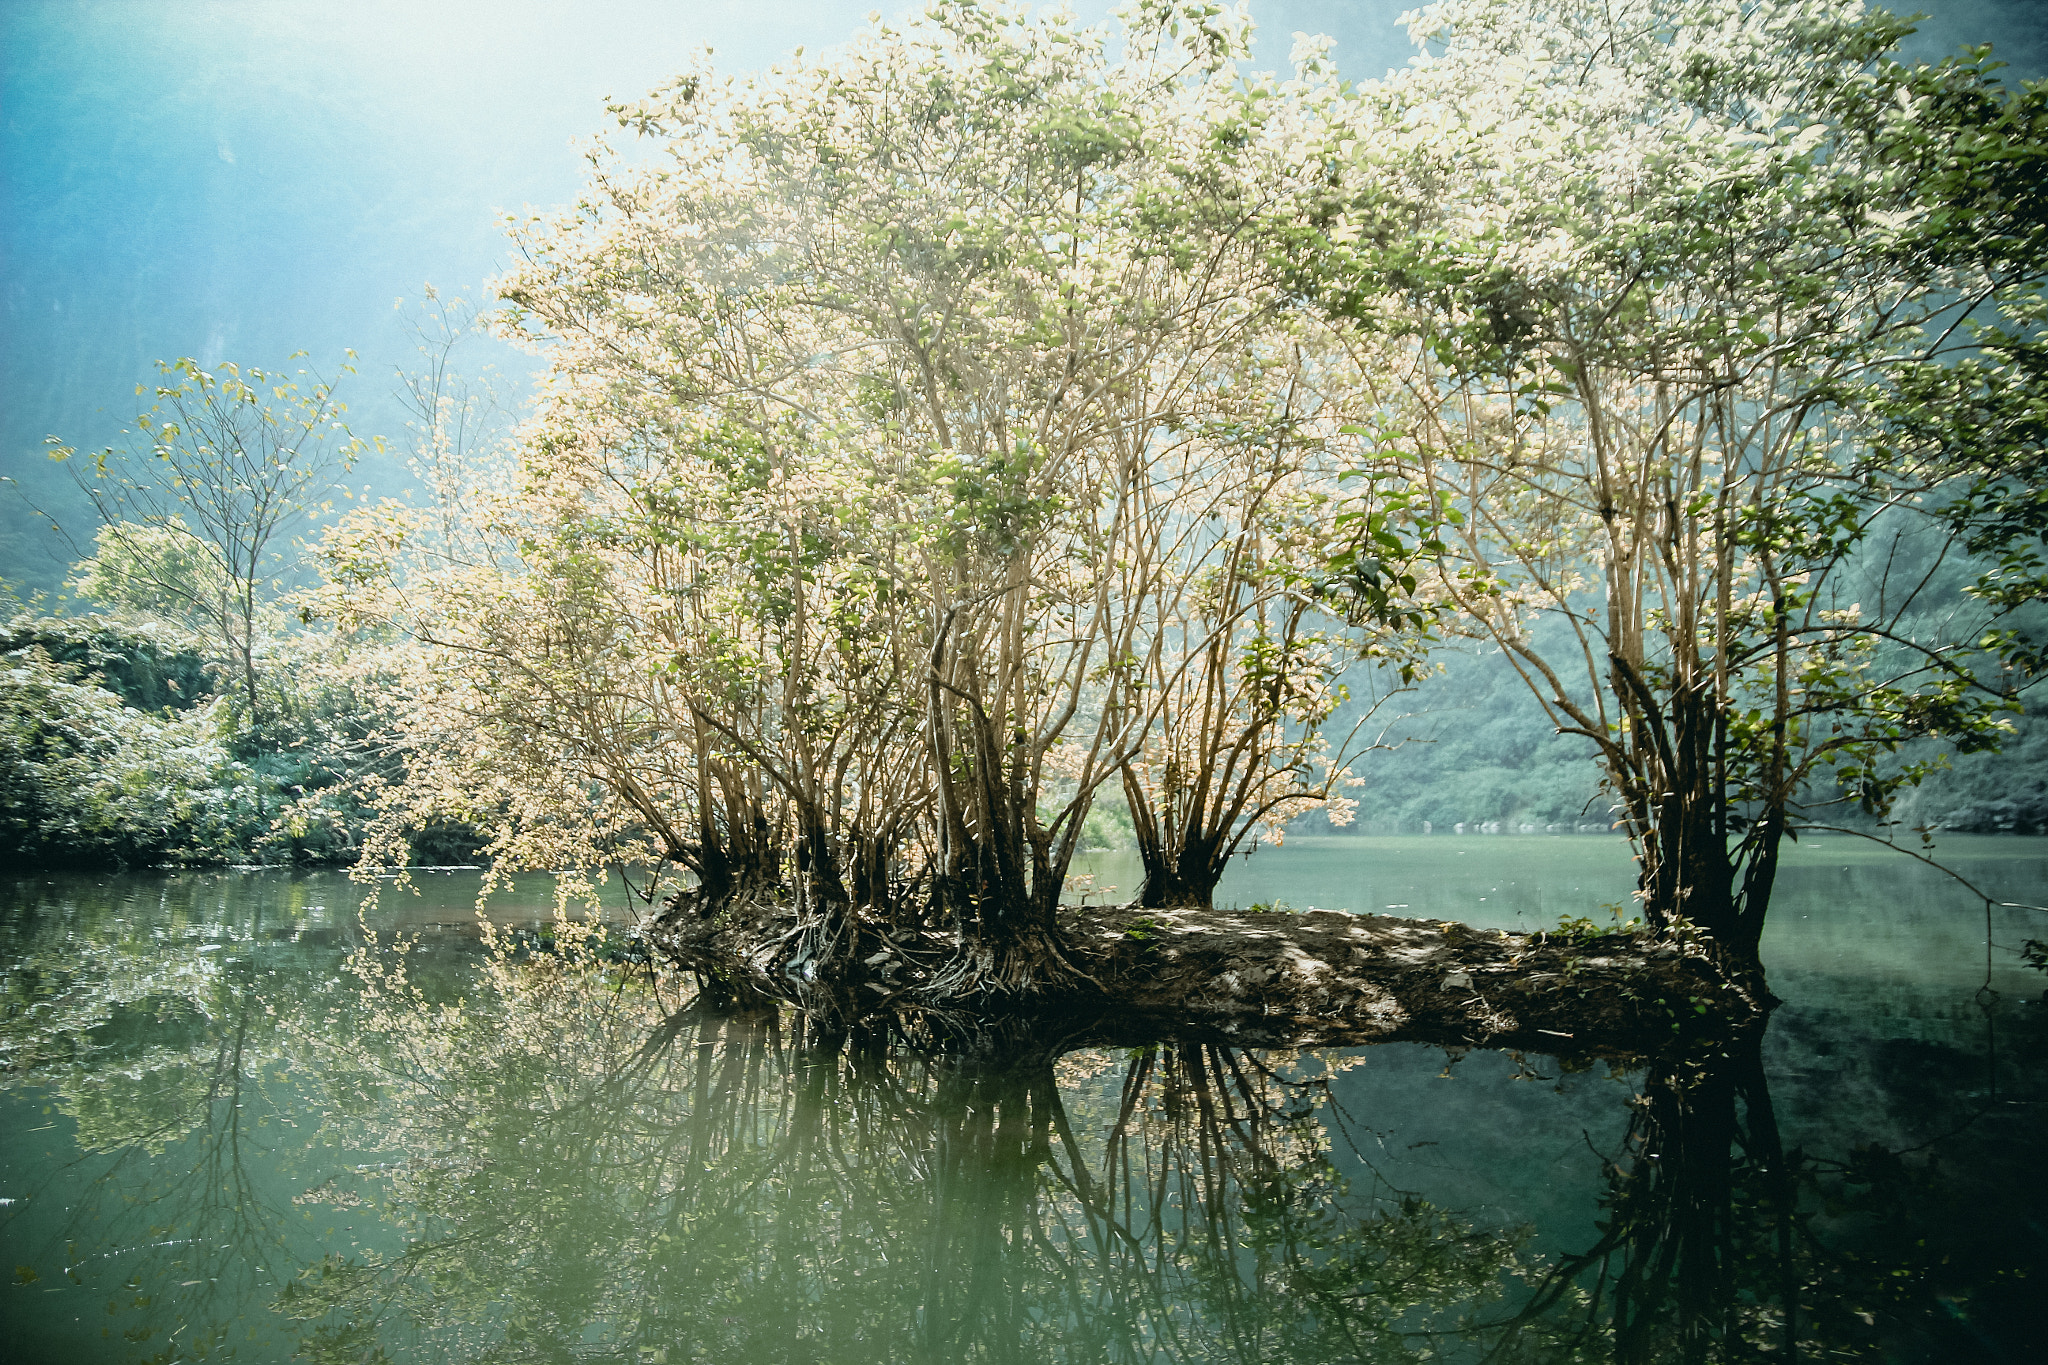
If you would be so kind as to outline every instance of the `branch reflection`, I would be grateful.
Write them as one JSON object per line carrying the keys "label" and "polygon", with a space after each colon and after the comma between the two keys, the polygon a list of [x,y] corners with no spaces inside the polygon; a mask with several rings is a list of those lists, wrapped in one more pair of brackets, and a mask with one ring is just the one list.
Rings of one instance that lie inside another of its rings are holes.
{"label": "branch reflection", "polygon": [[[1432,1148],[1431,1162],[1486,1161],[1485,1178],[1407,1193],[1366,1135],[1408,1132],[1419,1104],[1454,1104],[1475,1124],[1512,1124],[1516,1108],[1484,1095],[1387,1088],[1389,1050],[1251,1052],[1196,1041],[1071,1050],[1066,1040],[833,1031],[791,1014],[700,998],[677,1010],[672,991],[561,930],[551,954],[509,941],[482,955],[363,944],[341,973],[341,944],[255,918],[167,934],[46,918],[11,930],[6,1079],[74,1117],[80,1149],[7,1208],[6,1231],[40,1281],[108,1299],[107,1323],[141,1359],[263,1352],[250,1333],[314,1360],[653,1361],[1688,1361],[1815,1358],[2016,1359],[2027,1263],[2041,1261],[2036,1200],[2014,1179],[2040,1095],[2023,1062],[2046,1042],[2038,1008],[2001,1015],[2002,1090],[1978,1112],[1956,1114],[1936,1160],[1897,1141],[1875,1111],[1834,1118],[1811,1151],[1782,1136],[1759,1040],[1637,1073],[1625,1136],[1600,1165],[1597,1232],[1570,1234],[1594,1195],[1536,1233],[1493,1205],[1458,1206],[1514,1169],[1497,1142]],[[1890,1139],[1850,1149],[1843,1134]]]}
{"label": "branch reflection", "polygon": [[[1786,1145],[1766,1072],[1764,1035],[1755,1035],[1712,1056],[1654,1063],[1645,1075],[1619,1159],[1607,1163],[1599,1238],[1583,1251],[1557,1258],[1522,1308],[1497,1330],[1484,1357],[1490,1361],[1590,1358],[1624,1363],[1772,1360],[2005,1361],[2029,1358],[2027,1268],[2045,1261],[2037,1204],[2004,1176],[2036,1141],[2026,1109],[2041,1099],[2038,1076],[2028,1086],[2031,1102],[1999,1097],[1995,1074],[1985,1102],[1958,1106],[1939,1139],[1905,1151],[1868,1141],[1839,1156]],[[2041,1010],[2018,1013],[2036,1046],[2043,1041]]]}
{"label": "branch reflection", "polygon": [[1201,1043],[1068,1053],[1014,1039],[1000,1049],[927,1051],[878,1033],[808,1030],[787,1015],[698,1004],[659,1020],[645,995],[593,993],[553,967],[504,980],[499,1010],[407,1007],[404,981],[388,976],[354,1062],[382,1086],[356,1142],[406,1154],[384,1177],[386,1217],[404,1228],[406,1248],[394,1256],[331,1257],[297,1281],[282,1306],[309,1325],[305,1348],[318,1359],[355,1360],[371,1340],[436,1358],[521,1359],[1308,1361],[1429,1358],[1439,1343],[1507,1310],[1509,1285],[1534,1273],[1523,1229],[1485,1230],[1420,1199],[1355,1198],[1332,1160],[1323,1122],[1330,1072],[1312,1058],[1269,1059]]}

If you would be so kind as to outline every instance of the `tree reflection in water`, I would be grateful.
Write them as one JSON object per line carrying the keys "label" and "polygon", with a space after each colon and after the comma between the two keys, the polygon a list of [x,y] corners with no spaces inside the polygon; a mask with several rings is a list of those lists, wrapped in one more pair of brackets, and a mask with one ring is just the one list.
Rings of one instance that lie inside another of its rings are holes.
{"label": "tree reflection in water", "polygon": [[1923,1232],[1944,1218],[1942,1172],[1869,1147],[1843,1163],[1783,1150],[1756,1038],[1711,1057],[1654,1064],[1643,1078],[1622,1152],[1609,1164],[1597,1241],[1576,1255],[1537,1257],[1527,1228],[1492,1226],[1416,1198],[1354,1192],[1332,1159],[1333,1073],[1320,1059],[1191,1043],[1071,1051],[1026,1039],[950,1049],[882,1033],[802,1031],[782,1014],[722,1011],[706,1001],[632,1032],[620,995],[598,1010],[565,968],[501,979],[503,1012],[465,1014],[453,1042],[446,1013],[386,1014],[395,1047],[411,1028],[452,1070],[415,1072],[371,1111],[411,1161],[390,1178],[391,1210],[412,1238],[399,1258],[328,1263],[303,1282],[290,1307],[349,1343],[419,1334],[439,1353],[509,1359],[1042,1361],[1681,1360],[1942,1355],[1951,1347],[1915,1317],[1942,1276]]}
{"label": "tree reflection in water", "polygon": [[[302,1044],[298,1028],[333,1009],[339,983],[328,971],[294,980],[289,1020],[277,1011],[274,972],[262,971],[249,948],[275,935],[261,908],[230,924],[215,918],[210,884],[194,878],[141,908],[58,896],[21,898],[0,929],[0,958],[6,965],[0,1028],[1,1088],[38,1087],[73,1125],[72,1152],[56,1165],[13,1164],[6,1220],[18,1293],[79,1291],[112,1337],[148,1359],[196,1358],[252,1335],[230,1331],[244,1302],[271,1295],[302,1268],[285,1244],[303,1215],[279,1180],[299,1167],[312,1127],[286,1074]],[[34,1350],[18,1337],[8,1349]]]}
{"label": "tree reflection in water", "polygon": [[[1341,1070],[1369,1054],[1251,1053],[1194,1041],[1115,1050],[1020,1037],[972,1048],[899,1033],[814,1031],[787,1014],[674,1002],[587,952],[536,958],[503,944],[459,990],[421,958],[372,946],[354,958],[364,989],[344,990],[326,965],[298,977],[157,938],[17,953],[9,1081],[45,1085],[78,1120],[81,1143],[118,1163],[67,1221],[120,1248],[137,1351],[178,1359],[239,1341],[249,1295],[274,1303],[304,1354],[318,1360],[1138,1361],[2016,1359],[2027,1226],[2025,1107],[2005,1103],[1945,1142],[1962,1168],[1871,1145],[1833,1161],[1782,1144],[1758,1042],[1642,1072],[1625,1142],[1608,1164],[1601,1228],[1571,1255],[1538,1254],[1532,1231],[1347,1179],[1346,1111],[1372,1090]],[[374,1205],[383,1229],[308,1265],[287,1263],[278,1238],[319,1201],[360,1223]],[[326,1111],[319,1144],[279,1143],[279,1129],[310,1106]],[[2012,1211],[1989,1231],[1956,1223],[1964,1199]],[[2038,1054],[2038,1038],[2008,1039],[2004,1055]],[[111,1289],[112,1260],[84,1279]],[[155,1173],[122,1184],[122,1161]],[[276,1096],[288,1062],[296,1097]]]}
{"label": "tree reflection in water", "polygon": [[456,1010],[414,998],[398,972],[372,983],[376,1002],[353,1049],[358,1142],[407,1154],[383,1179],[386,1217],[404,1228],[406,1249],[391,1257],[328,1258],[284,1296],[316,1358],[358,1360],[373,1341],[440,1359],[1325,1361],[1422,1358],[1434,1337],[1510,1307],[1506,1286],[1526,1271],[1522,1230],[1477,1229],[1421,1200],[1352,1199],[1331,1160],[1317,1111],[1329,1080],[1310,1062],[1274,1062],[1198,1043],[1070,1052],[1017,1039],[991,1049],[922,1049],[879,1033],[807,1031],[788,1016],[696,1005],[661,1020],[645,992],[594,990],[595,978],[554,964],[498,971],[493,1003]]}
{"label": "tree reflection in water", "polygon": [[[1996,1073],[1983,1099],[1961,1105],[1941,1143],[1969,1172],[1950,1170],[1923,1148],[1904,1153],[1876,1144],[1857,1145],[1842,1159],[1785,1147],[1774,1108],[1759,1034],[1708,1057],[1654,1063],[1644,1078],[1619,1161],[1609,1163],[1601,1235],[1588,1250],[1559,1258],[1485,1354],[1487,1360],[1520,1360],[1531,1352],[1520,1331],[1538,1327],[1542,1358],[1565,1356],[1640,1363],[1760,1360],[2015,1361],[2033,1358],[2026,1278],[2044,1262],[2039,1198],[2009,1180],[2039,1150],[2037,1077],[2030,1096],[2000,1095]],[[2023,1009],[2017,1017],[2040,1040],[2040,1009]],[[1987,1029],[1995,1023],[1999,1002],[1981,997]]]}

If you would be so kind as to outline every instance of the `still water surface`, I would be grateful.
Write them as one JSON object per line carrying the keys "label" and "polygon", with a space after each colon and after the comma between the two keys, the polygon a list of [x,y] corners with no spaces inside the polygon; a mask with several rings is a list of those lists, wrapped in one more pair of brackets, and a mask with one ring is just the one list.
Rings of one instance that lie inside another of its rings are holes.
{"label": "still water surface", "polygon": [[[488,949],[474,927],[475,873],[436,873],[360,912],[363,891],[339,875],[272,872],[0,880],[0,958],[6,969],[0,1172],[6,1359],[29,1361],[1193,1361],[1838,1359],[2035,1360],[2045,1240],[2042,978],[2015,954],[2048,915],[1995,909],[1965,893],[1905,859],[1830,840],[1794,852],[1764,948],[1781,1007],[1758,1049],[1632,1065],[1415,1045],[1289,1052],[1183,1046],[971,1057],[925,1055],[885,1038],[812,1038],[789,1018],[725,1016],[693,1004],[685,984],[612,959]],[[1219,900],[1381,911],[1530,929],[1626,900],[1631,878],[1622,847],[1600,837],[1303,839],[1234,866]],[[1997,899],[2041,904],[2048,889],[2048,840],[1954,839],[1945,851]],[[547,925],[553,884],[527,878],[491,904],[507,932]],[[1086,869],[1096,897],[1122,899],[1137,882],[1129,859],[1099,854]]]}

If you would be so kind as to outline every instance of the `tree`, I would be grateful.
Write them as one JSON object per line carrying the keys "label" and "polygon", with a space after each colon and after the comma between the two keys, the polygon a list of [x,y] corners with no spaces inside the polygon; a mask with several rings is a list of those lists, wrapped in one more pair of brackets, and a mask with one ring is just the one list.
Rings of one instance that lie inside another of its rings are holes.
{"label": "tree", "polygon": [[1351,742],[1377,709],[1365,705],[1333,748],[1322,728],[1349,693],[1340,679],[1362,642],[1325,609],[1324,596],[1299,568],[1327,546],[1341,463],[1316,428],[1336,426],[1299,364],[1289,366],[1289,408],[1278,420],[1160,452],[1148,462],[1154,487],[1169,490],[1164,508],[1139,512],[1146,559],[1160,565],[1156,587],[1125,608],[1143,614],[1145,651],[1126,683],[1142,737],[1119,772],[1145,874],[1138,898],[1145,907],[1208,906],[1230,857],[1263,837],[1278,842],[1288,821],[1310,809],[1325,808],[1335,824],[1348,824]]}
{"label": "tree", "polygon": [[1053,921],[1095,792],[1130,775],[1140,792],[1168,746],[1199,748],[1230,794],[1198,819],[1203,899],[1224,854],[1261,819],[1328,800],[1343,765],[1320,767],[1313,733],[1335,685],[1310,585],[1286,565],[1335,550],[1318,515],[1336,493],[1339,410],[1316,396],[1297,321],[1287,318],[1240,186],[1220,173],[1233,125],[1258,103],[1234,74],[1249,35],[1240,22],[1145,7],[1128,15],[1121,58],[1065,17],[941,3],[900,30],[877,29],[841,55],[738,82],[694,71],[616,117],[656,151],[631,163],[598,146],[590,191],[572,212],[521,229],[522,265],[501,286],[518,333],[545,345],[552,372],[517,474],[522,497],[493,501],[509,559],[422,574],[403,590],[404,519],[366,512],[335,540],[337,583],[394,610],[446,659],[451,688],[492,739],[602,792],[602,826],[696,875],[696,904],[712,915],[765,891],[794,896],[809,916],[784,970],[824,981],[845,964],[857,919],[942,919],[958,932],[962,954],[936,993],[1054,994],[1075,984]]}
{"label": "tree", "polygon": [[[1506,650],[1561,732],[1592,739],[1639,859],[1644,915],[1653,926],[1699,925],[1735,960],[1753,963],[1783,840],[1845,801],[1880,815],[1927,767],[1892,757],[1907,740],[1932,736],[1963,750],[1997,745],[2015,701],[1991,668],[1997,646],[1951,580],[1964,504],[1942,502],[1953,479],[1974,469],[1999,480],[2039,459],[2038,423],[1928,421],[1937,391],[1998,394],[2012,365],[2039,364],[2039,197],[1995,193],[1986,180],[2035,184],[2041,162],[2040,93],[2004,91],[1982,52],[1933,67],[1903,67],[1886,55],[1911,27],[1882,13],[1790,0],[1763,5],[1684,0],[1546,5],[1456,0],[1425,11],[1414,31],[1441,55],[1353,98],[1328,100],[1314,160],[1332,167],[1285,238],[1304,261],[1300,286],[1379,358],[1380,446],[1404,467],[1409,544],[1440,535],[1439,583],[1469,628]],[[1538,646],[1530,622],[1544,613],[1569,625],[1568,647]],[[1961,183],[1975,188],[1957,207],[1943,201]]]}
{"label": "tree", "polygon": [[[331,383],[301,369],[295,376],[225,363],[210,371],[187,358],[161,363],[154,404],[138,418],[125,453],[109,447],[71,466],[73,478],[102,523],[95,536],[96,553],[79,566],[79,586],[105,601],[186,615],[218,639],[237,671],[252,717],[258,706],[256,644],[274,580],[287,566],[280,541],[295,525],[318,509],[365,445],[348,431]],[[79,454],[52,436],[52,459],[69,462]]]}
{"label": "tree", "polygon": [[75,565],[70,587],[82,595],[112,607],[151,616],[214,624],[216,638],[220,638],[218,608],[233,599],[234,591],[216,556],[209,554],[180,517],[159,525],[119,522],[102,525],[94,536],[94,554]]}

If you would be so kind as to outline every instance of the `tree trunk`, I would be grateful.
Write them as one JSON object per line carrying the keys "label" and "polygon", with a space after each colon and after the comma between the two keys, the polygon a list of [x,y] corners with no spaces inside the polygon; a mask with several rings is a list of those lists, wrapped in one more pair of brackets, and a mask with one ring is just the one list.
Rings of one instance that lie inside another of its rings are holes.
{"label": "tree trunk", "polygon": [[712,916],[741,900],[775,894],[780,888],[782,853],[764,813],[746,805],[721,817],[712,798],[707,796],[700,811],[699,842],[691,865],[698,877],[695,901],[698,914]]}
{"label": "tree trunk", "polygon": [[[985,703],[978,662],[972,657],[947,659],[950,616],[934,643],[929,663],[927,737],[937,799],[939,847],[933,889],[935,906],[954,926],[958,952],[945,971],[931,980],[927,989],[935,998],[1062,998],[1083,989],[1087,981],[1063,950],[1056,914],[1066,871],[1037,820],[1025,766],[1031,762],[1031,737],[1020,730],[1004,739]],[[958,681],[945,677],[951,666]]]}
{"label": "tree trunk", "polygon": [[965,870],[943,879],[941,887],[957,937],[958,953],[948,968],[931,982],[931,992],[938,998],[1000,997],[1053,999],[1075,994],[1087,987],[1086,973],[1069,958],[1057,918],[1058,898],[1063,879],[1055,876],[1048,850],[1029,840],[1029,873],[1024,873],[1022,851],[996,840],[983,840],[964,851]]}
{"label": "tree trunk", "polygon": [[[1145,876],[1138,895],[1138,904],[1145,909],[1176,908],[1207,909],[1213,905],[1213,893],[1223,870],[1219,854],[1222,837],[1197,830],[1174,830],[1167,827],[1153,807],[1135,771],[1127,764],[1122,771],[1122,783]],[[1200,808],[1193,818],[1200,819]]]}
{"label": "tree trunk", "polygon": [[1631,740],[1628,764],[1609,763],[1609,774],[1623,798],[1639,862],[1638,884],[1645,923],[1658,930],[1695,928],[1704,932],[1729,969],[1761,980],[1760,934],[1774,879],[1779,838],[1785,823],[1782,803],[1769,804],[1745,832],[1733,828],[1724,775],[1727,738],[1720,703],[1709,680],[1673,689],[1662,707],[1629,663],[1613,657],[1613,689],[1626,706]]}
{"label": "tree trunk", "polygon": [[1189,839],[1177,852],[1150,846],[1140,841],[1140,854],[1145,870],[1145,877],[1139,892],[1138,905],[1145,909],[1179,908],[1208,909],[1213,905],[1214,892],[1223,870],[1215,856],[1217,840]]}

